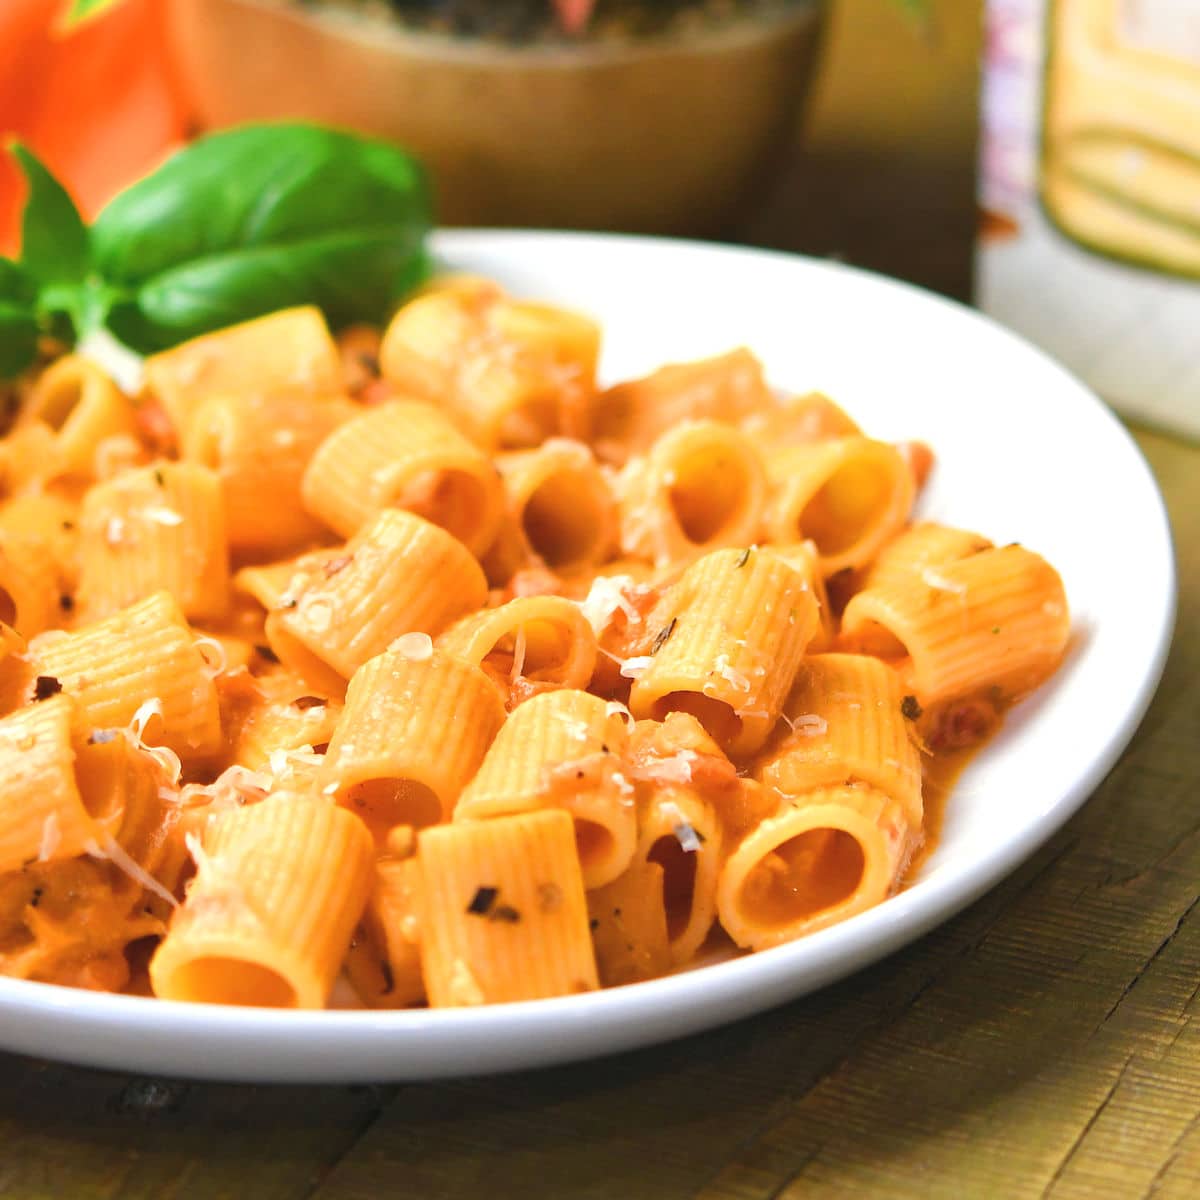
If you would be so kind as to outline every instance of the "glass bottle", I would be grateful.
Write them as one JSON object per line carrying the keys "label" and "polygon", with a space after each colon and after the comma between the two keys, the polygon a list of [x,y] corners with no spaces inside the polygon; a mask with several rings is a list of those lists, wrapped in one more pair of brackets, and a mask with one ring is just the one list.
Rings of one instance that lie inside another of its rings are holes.
{"label": "glass bottle", "polygon": [[1093,251],[1176,275],[1200,276],[1200,4],[1195,0],[1051,0],[1048,20],[1049,48],[1044,91],[1041,179],[1041,200],[1047,213],[1061,231]]}

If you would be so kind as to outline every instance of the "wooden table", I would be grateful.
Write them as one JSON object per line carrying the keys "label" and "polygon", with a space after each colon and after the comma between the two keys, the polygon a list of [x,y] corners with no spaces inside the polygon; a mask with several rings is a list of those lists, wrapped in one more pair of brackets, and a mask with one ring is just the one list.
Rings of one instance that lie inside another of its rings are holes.
{"label": "wooden table", "polygon": [[[402,1087],[258,1088],[136,1079],[0,1055],[0,1197],[141,1198],[512,1200],[777,1200],[784,1197],[1189,1197],[1200,1195],[1200,529],[1200,449],[1144,432],[1140,441],[1168,498],[1179,553],[1181,618],[1159,695],[1125,757],[1076,818],[1027,864],[968,911],[903,952],[814,996],[725,1029],[637,1054],[526,1075]],[[971,104],[973,31],[966,20],[943,28],[943,69],[957,78],[958,116],[948,115],[936,90],[899,116],[902,141],[925,129],[926,144],[897,153],[895,137],[869,138],[849,154],[836,94],[818,102],[819,125],[809,149],[745,233],[749,239],[800,249],[833,250],[962,295],[969,282],[970,172],[958,150]],[[888,196],[888,222],[868,204],[867,180]],[[889,31],[863,24],[856,36],[888,41]],[[863,93],[841,81],[845,105]],[[846,0],[846,12],[880,0]],[[935,105],[943,126],[926,120]]]}
{"label": "wooden table", "polygon": [[488,1200],[776,1200],[815,1196],[944,1197],[1193,1197],[1200,1194],[1200,564],[1200,450],[1151,433],[1138,435],[1172,509],[1180,566],[1180,616],[1176,639],[1157,698],[1123,760],[1074,820],[1026,865],[969,910],[905,951],[807,999],[727,1028],[662,1047],[588,1064],[514,1076],[402,1087],[246,1087],[142,1080],[0,1055],[0,1197],[190,1198]]}

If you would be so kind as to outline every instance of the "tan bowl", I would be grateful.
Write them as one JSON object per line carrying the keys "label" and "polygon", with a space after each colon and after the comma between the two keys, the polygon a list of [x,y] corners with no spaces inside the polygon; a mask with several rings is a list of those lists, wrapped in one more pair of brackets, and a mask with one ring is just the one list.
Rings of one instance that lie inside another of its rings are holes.
{"label": "tan bowl", "polygon": [[763,185],[797,127],[799,112],[811,78],[824,6],[820,0],[669,41],[562,47],[509,47],[404,30],[335,13],[321,13],[277,0],[171,0],[168,20],[182,85],[204,126],[221,126],[252,119],[302,117],[355,128],[397,140],[419,156],[432,171],[441,224],[559,226],[689,234],[719,234]]}

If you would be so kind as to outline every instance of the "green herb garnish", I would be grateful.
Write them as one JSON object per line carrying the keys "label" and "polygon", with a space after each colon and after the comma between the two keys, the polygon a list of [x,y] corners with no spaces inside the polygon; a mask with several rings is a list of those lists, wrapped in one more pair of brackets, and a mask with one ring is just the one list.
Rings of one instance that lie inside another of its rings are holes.
{"label": "green herb garnish", "polygon": [[431,222],[428,190],[421,167],[403,150],[382,141],[307,123],[248,125],[199,139],[113,199],[88,228],[66,191],[28,148],[16,143],[11,149],[28,183],[29,196],[23,216],[21,260],[0,259],[0,376],[13,376],[34,361],[39,333],[52,333],[72,343],[104,328],[137,352],[150,353],[213,330],[294,305],[319,305],[333,326],[385,319],[396,302],[428,273],[424,244]]}

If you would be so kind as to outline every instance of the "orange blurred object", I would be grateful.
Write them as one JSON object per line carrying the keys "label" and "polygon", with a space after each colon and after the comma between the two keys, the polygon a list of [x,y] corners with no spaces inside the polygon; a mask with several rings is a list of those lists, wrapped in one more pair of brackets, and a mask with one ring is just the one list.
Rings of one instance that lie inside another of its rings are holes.
{"label": "orange blurred object", "polygon": [[[158,163],[185,135],[187,118],[172,82],[163,29],[162,0],[129,0],[69,31],[63,27],[68,0],[0,0],[0,139],[15,136],[26,142],[69,189],[86,217],[92,217],[112,195]],[[0,153],[0,254],[14,254],[18,248],[20,214],[25,187],[9,155]]]}

